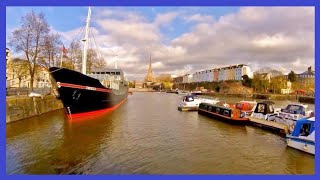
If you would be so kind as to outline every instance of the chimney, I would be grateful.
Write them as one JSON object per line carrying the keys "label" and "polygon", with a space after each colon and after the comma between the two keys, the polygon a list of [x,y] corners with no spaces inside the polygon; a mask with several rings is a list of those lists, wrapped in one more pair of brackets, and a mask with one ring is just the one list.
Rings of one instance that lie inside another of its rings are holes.
{"label": "chimney", "polygon": [[311,70],[311,66],[309,66],[308,69],[308,73],[309,73],[313,72]]}

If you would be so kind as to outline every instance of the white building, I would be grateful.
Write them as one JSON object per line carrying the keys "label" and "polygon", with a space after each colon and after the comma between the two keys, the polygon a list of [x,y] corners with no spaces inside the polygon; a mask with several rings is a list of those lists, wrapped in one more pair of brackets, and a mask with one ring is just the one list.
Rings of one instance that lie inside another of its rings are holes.
{"label": "white building", "polygon": [[183,75],[183,79],[182,82],[185,83],[189,83],[193,82],[192,76],[193,77],[191,74],[185,74],[187,75]]}
{"label": "white building", "polygon": [[253,78],[253,73],[250,68],[249,66],[242,64],[238,65],[237,65],[233,68],[235,68],[235,80],[242,80],[242,76],[244,75],[248,75],[249,78]]}

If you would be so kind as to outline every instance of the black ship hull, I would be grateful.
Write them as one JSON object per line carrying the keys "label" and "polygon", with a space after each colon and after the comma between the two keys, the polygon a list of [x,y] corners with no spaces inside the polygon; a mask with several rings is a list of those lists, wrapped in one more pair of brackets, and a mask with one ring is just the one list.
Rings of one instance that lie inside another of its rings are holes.
{"label": "black ship hull", "polygon": [[57,90],[59,94],[58,98],[62,101],[63,105],[68,116],[71,118],[81,117],[105,112],[114,109],[127,99],[128,91],[128,85],[126,81],[119,81],[119,89],[114,89],[108,88],[102,85],[99,80],[88,76],[73,70],[65,69],[63,68],[53,67],[49,69],[51,75],[55,81],[57,85]]}

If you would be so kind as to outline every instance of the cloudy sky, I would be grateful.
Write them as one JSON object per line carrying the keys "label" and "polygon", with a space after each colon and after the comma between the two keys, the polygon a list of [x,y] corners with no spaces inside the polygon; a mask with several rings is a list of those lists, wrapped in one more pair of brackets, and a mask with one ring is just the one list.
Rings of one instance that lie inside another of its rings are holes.
{"label": "cloudy sky", "polygon": [[[280,70],[285,74],[292,70],[298,73],[305,71],[309,65],[314,66],[314,7],[309,7],[92,7],[92,23],[91,32],[96,42],[92,41],[91,47],[98,47],[99,54],[104,57],[110,67],[114,67],[116,59],[119,66],[123,69],[130,80],[141,80],[146,75],[150,56],[151,55],[154,75],[158,75],[166,73],[180,75],[202,70],[242,63],[248,64],[254,72],[263,67],[269,67]],[[7,7],[6,32],[7,39],[15,28],[19,27],[21,17],[32,10],[45,13],[52,30],[61,34],[63,43],[68,46],[73,39],[80,39],[87,14],[88,7]]]}

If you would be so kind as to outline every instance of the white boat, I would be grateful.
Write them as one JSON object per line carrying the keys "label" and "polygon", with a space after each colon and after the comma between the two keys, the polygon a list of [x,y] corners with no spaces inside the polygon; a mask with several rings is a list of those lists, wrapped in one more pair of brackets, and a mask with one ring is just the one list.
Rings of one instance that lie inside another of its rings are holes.
{"label": "white boat", "polygon": [[182,110],[181,111],[185,110],[189,111],[194,110],[198,110],[200,103],[204,103],[215,104],[220,101],[218,99],[214,99],[206,98],[201,97],[201,98],[194,95],[187,95],[182,97],[180,102],[178,106],[178,110]]}
{"label": "white boat", "polygon": [[288,104],[286,108],[282,109],[281,110],[275,118],[275,122],[276,122],[287,125],[289,127],[289,131],[292,132],[294,128],[295,124],[298,119],[304,118],[311,117],[312,113],[312,110],[308,110],[307,108],[308,106],[303,104],[295,103],[290,103],[292,104]]}
{"label": "white boat", "polygon": [[286,142],[288,146],[297,149],[314,155],[315,153],[315,119],[316,118],[313,117],[309,118],[304,118],[297,120],[294,129],[291,134],[286,136]]}
{"label": "white boat", "polygon": [[257,104],[253,112],[250,119],[254,119],[253,118],[257,119],[270,121],[274,121],[276,117],[279,114],[275,111],[274,102],[270,101],[263,101],[258,103]]}

